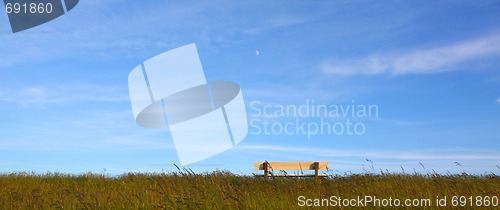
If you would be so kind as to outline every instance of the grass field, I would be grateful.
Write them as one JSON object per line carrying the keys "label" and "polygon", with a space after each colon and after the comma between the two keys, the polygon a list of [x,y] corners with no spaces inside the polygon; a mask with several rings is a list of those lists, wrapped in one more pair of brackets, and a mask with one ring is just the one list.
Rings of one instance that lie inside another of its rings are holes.
{"label": "grass field", "polygon": [[[468,209],[478,209],[477,204],[481,204],[483,209],[498,208],[498,198],[500,194],[500,177],[496,175],[475,176],[464,174],[459,175],[417,174],[356,174],[344,176],[331,176],[327,178],[271,178],[267,180],[259,177],[235,175],[228,172],[219,171],[199,175],[185,170],[184,172],[156,174],[136,174],[132,173],[114,177],[97,174],[70,175],[64,174],[48,174],[40,175],[25,173],[0,174],[0,209],[290,209],[301,208],[298,204],[312,204],[323,201],[323,205],[331,205],[339,198],[355,199],[359,196],[376,196],[381,206],[391,198],[393,206],[396,199],[400,199],[402,206],[407,198],[424,205],[423,199],[430,199],[430,209],[436,209],[436,195],[443,199],[446,195],[446,208],[439,207],[439,209],[451,209],[453,204],[460,205],[465,204]],[[363,208],[373,208],[373,203]],[[383,207],[398,209],[403,207]],[[489,207],[484,207],[488,203]]]}

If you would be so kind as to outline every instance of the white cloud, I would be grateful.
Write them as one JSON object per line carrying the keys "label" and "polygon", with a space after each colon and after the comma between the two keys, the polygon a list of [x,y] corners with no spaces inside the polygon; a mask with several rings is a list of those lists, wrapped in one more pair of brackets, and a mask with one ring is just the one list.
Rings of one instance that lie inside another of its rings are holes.
{"label": "white cloud", "polygon": [[261,25],[257,27],[252,28],[245,30],[245,33],[252,34],[259,34],[273,29],[291,26],[293,25],[300,24],[307,22],[307,20],[303,18],[295,17],[297,16],[285,15],[280,15],[282,16],[277,16],[270,19],[266,21]]}
{"label": "white cloud", "polygon": [[362,59],[346,62],[324,61],[321,65],[322,71],[329,74],[342,75],[365,75],[388,74],[396,75],[405,74],[434,73],[446,71],[452,71],[454,66],[463,62],[484,56],[500,53],[500,32],[492,35],[472,40],[469,40],[458,43],[426,49],[422,49],[401,54],[390,53],[386,54],[374,54]]}
{"label": "white cloud", "polygon": [[19,33],[13,34],[9,31],[0,34],[0,42],[4,43],[0,48],[3,53],[0,62],[0,68],[13,66],[28,61],[42,61],[59,59],[69,56],[77,56],[100,59],[119,58],[123,59],[140,57],[149,55],[160,50],[177,47],[181,43],[185,43],[189,40],[193,40],[200,33],[190,33],[196,29],[204,25],[203,11],[210,10],[209,6],[215,7],[218,5],[206,3],[192,4],[167,2],[151,4],[135,3],[129,6],[125,5],[120,1],[112,0],[108,1],[81,1],[74,10],[59,18],[42,25]]}
{"label": "white cloud", "polygon": [[499,104],[500,106],[500,98],[497,98],[496,100],[497,104]]}
{"label": "white cloud", "polygon": [[37,107],[46,105],[57,104],[70,104],[78,102],[124,102],[129,100],[127,91],[114,86],[108,86],[92,84],[78,83],[73,84],[53,86],[45,86],[23,87],[18,89],[14,88],[0,91],[0,101],[17,104],[23,107],[29,107],[33,106]]}
{"label": "white cloud", "polygon": [[278,146],[268,145],[253,145],[243,146],[237,146],[237,149],[246,150],[256,150],[271,151],[292,153],[296,153],[304,155],[311,155],[328,158],[337,157],[347,157],[383,159],[410,160],[416,161],[423,160],[500,160],[500,156],[492,152],[483,151],[479,152],[464,150],[436,150],[432,151],[426,150],[400,150],[396,152],[388,150],[370,150],[358,149],[360,150],[332,149],[315,148],[301,147]]}

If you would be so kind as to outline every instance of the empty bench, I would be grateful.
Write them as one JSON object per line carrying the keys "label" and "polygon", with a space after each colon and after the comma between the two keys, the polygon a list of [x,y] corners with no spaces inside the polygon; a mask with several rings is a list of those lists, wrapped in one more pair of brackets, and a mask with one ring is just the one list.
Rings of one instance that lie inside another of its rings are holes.
{"label": "empty bench", "polygon": [[[270,172],[272,177],[308,177],[312,176],[317,177],[326,177],[328,174],[319,174],[319,170],[328,170],[328,162],[269,162],[254,162],[254,170],[263,170],[264,172],[263,176],[267,178]],[[301,171],[301,174],[290,174],[286,173],[279,174],[275,174],[274,171],[285,171],[287,170],[297,170]],[[314,170],[314,174],[303,174],[303,171],[307,170]],[[261,174],[257,176],[262,176]]]}

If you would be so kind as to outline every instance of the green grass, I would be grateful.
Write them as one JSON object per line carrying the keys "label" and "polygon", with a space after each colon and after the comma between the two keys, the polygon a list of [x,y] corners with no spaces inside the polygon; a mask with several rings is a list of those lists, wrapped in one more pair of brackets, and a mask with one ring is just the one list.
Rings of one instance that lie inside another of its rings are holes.
{"label": "green grass", "polygon": [[[345,176],[332,176],[326,179],[302,178],[271,178],[267,180],[251,176],[240,176],[227,172],[217,171],[212,173],[198,174],[190,173],[137,174],[131,173],[116,177],[94,174],[72,175],[52,173],[42,175],[22,173],[16,173],[0,175],[0,209],[187,209],[291,209],[298,208],[298,196],[304,196],[308,198],[330,198],[330,196],[339,196],[343,198],[354,198],[367,195],[376,196],[381,199],[390,197],[402,199],[411,198],[431,198],[434,210],[436,196],[448,196],[448,209],[451,209],[451,196],[500,196],[500,177],[495,175],[481,176],[464,175],[412,174],[386,174],[382,175],[368,174],[356,174]],[[467,207],[471,209],[477,207]]]}

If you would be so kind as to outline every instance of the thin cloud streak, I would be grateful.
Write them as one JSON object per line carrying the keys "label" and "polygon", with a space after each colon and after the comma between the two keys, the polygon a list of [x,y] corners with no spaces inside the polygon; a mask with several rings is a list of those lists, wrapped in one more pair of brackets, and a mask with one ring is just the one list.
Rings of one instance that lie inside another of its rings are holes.
{"label": "thin cloud streak", "polygon": [[48,105],[69,104],[84,102],[127,102],[129,99],[128,94],[125,90],[121,90],[119,87],[107,85],[101,85],[80,83],[80,84],[49,86],[35,86],[23,87],[19,89],[12,89],[0,91],[0,102],[14,103],[22,107],[36,107]]}
{"label": "thin cloud streak", "polygon": [[500,156],[498,155],[489,154],[483,151],[480,155],[469,151],[460,151],[450,152],[438,151],[432,152],[426,151],[410,150],[397,152],[381,150],[348,150],[322,149],[318,148],[296,147],[277,146],[269,145],[255,145],[243,146],[243,145],[236,148],[242,150],[260,150],[282,152],[288,152],[299,153],[309,155],[314,155],[327,158],[332,157],[346,157],[369,158],[391,159],[410,160],[500,160]]}
{"label": "thin cloud streak", "polygon": [[342,75],[346,76],[357,75],[370,75],[389,74],[394,75],[411,74],[434,73],[457,70],[454,66],[463,62],[489,55],[500,53],[500,32],[495,34],[477,39],[464,41],[460,43],[453,44],[427,49],[422,49],[404,54],[397,54],[393,53],[385,54],[375,54],[362,59],[346,62],[324,61],[321,65],[321,70],[325,73],[335,75]]}
{"label": "thin cloud streak", "polygon": [[273,29],[291,26],[293,25],[306,23],[307,21],[306,19],[297,17],[296,16],[292,16],[288,15],[290,16],[278,16],[265,22],[262,26],[257,27],[245,30],[244,32],[248,34],[255,35],[260,34]]}

